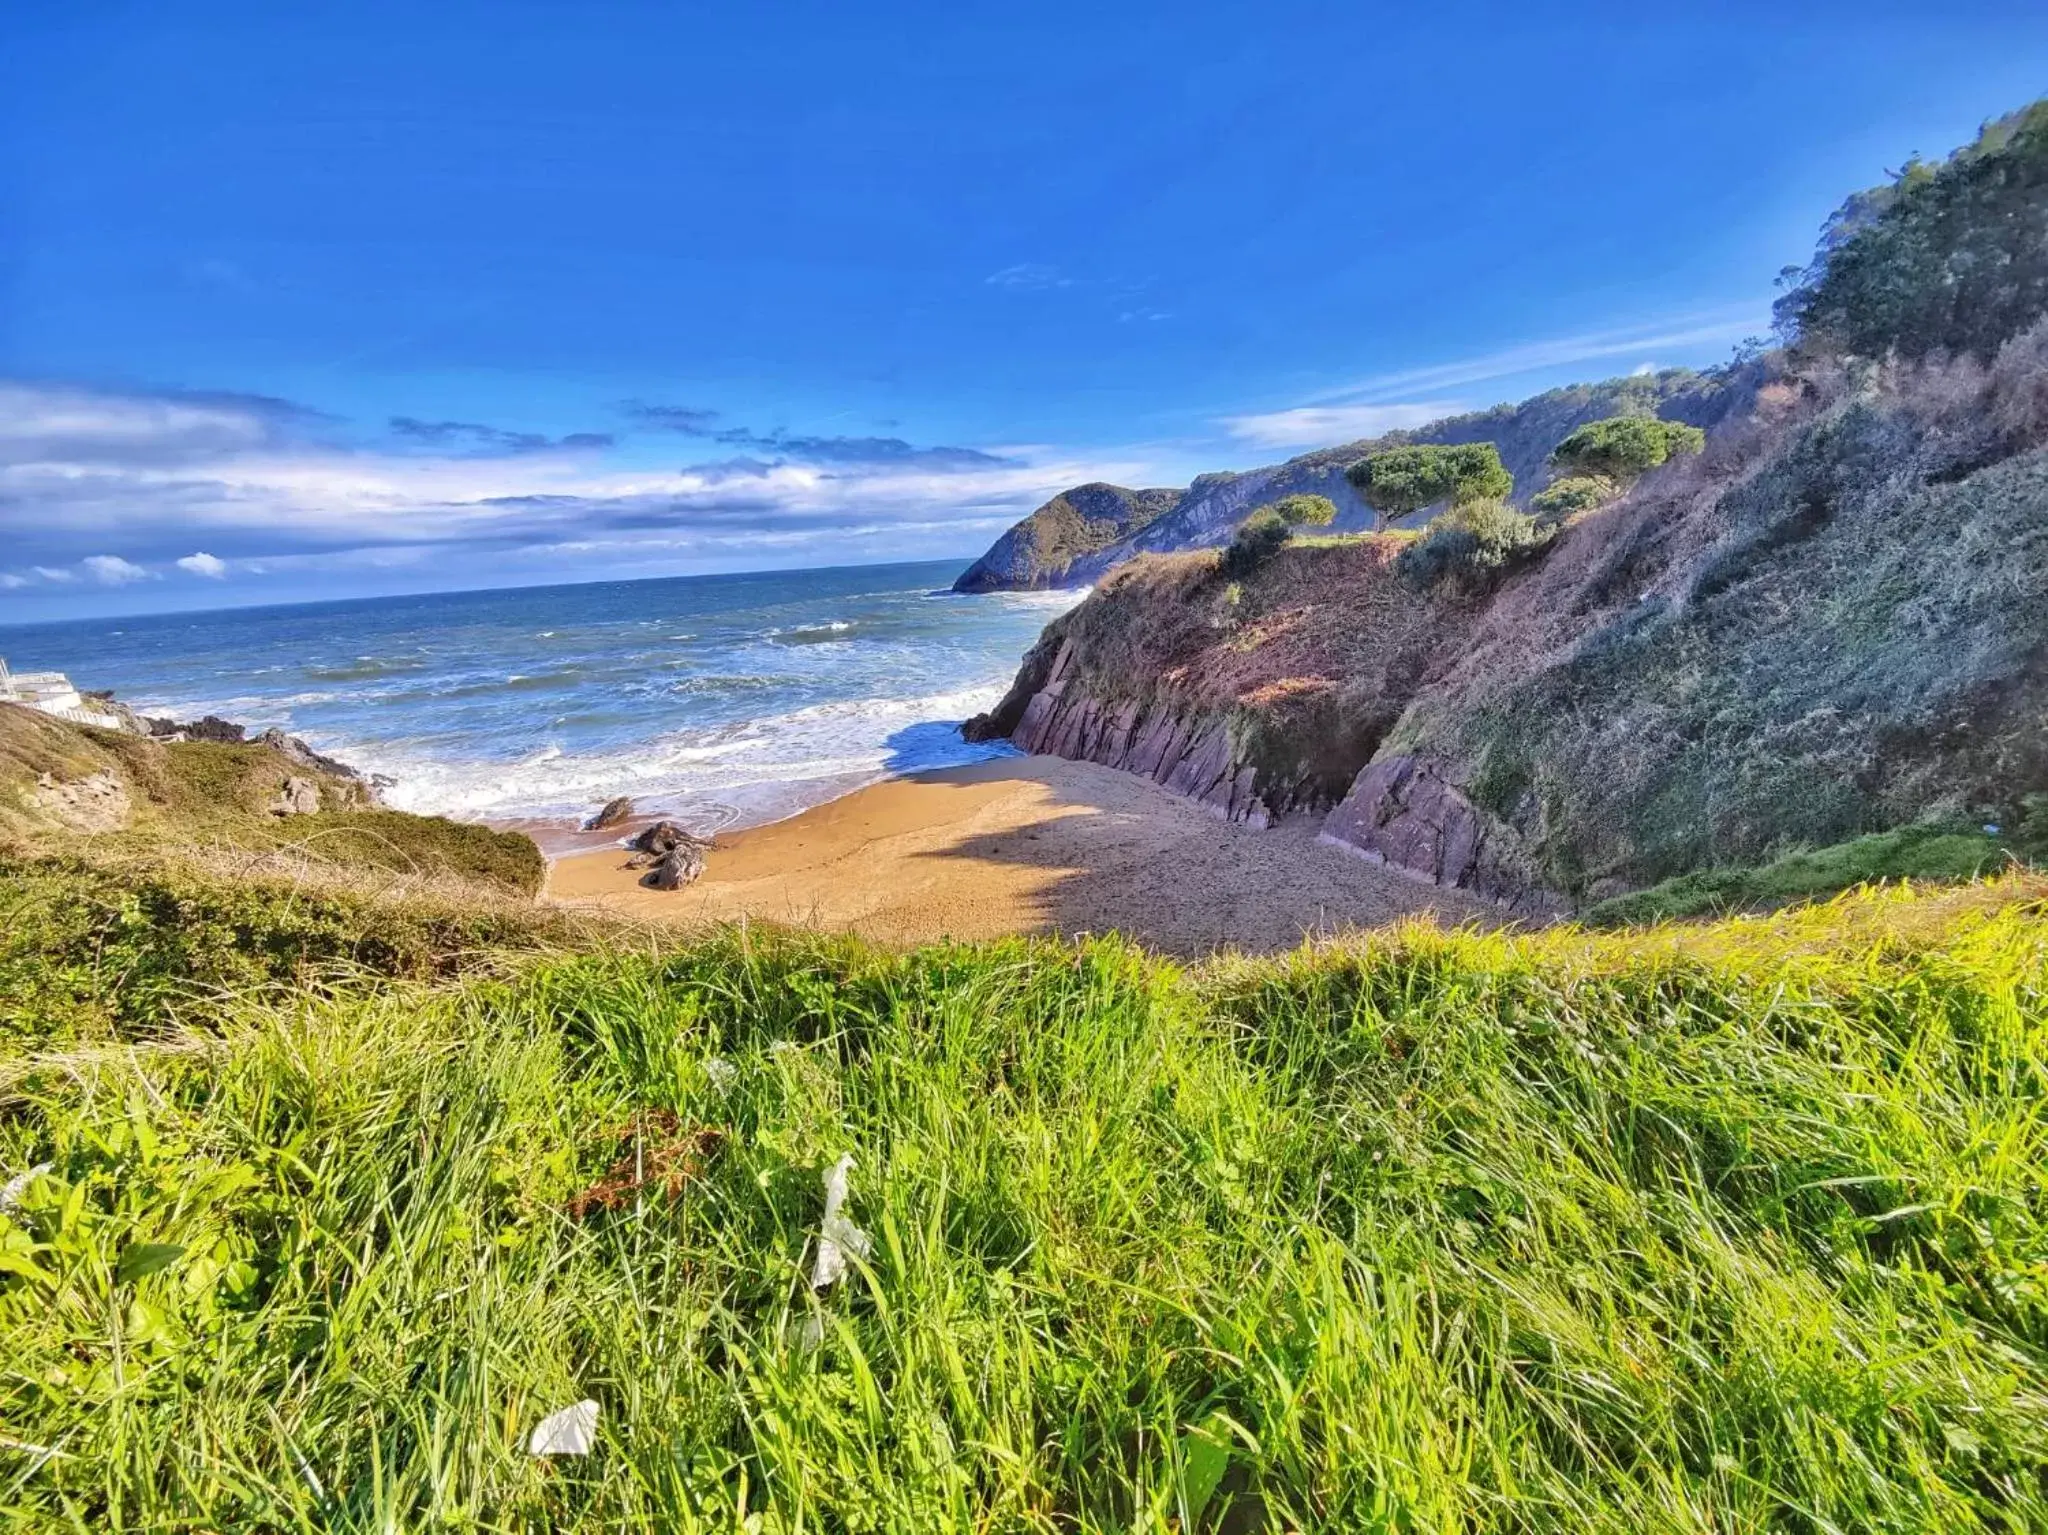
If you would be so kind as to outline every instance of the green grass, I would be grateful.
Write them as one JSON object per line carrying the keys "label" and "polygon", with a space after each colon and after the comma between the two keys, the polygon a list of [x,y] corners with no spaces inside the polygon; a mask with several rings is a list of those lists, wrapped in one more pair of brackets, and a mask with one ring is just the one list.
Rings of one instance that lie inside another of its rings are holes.
{"label": "green grass", "polygon": [[1968,880],[2006,868],[2014,858],[2003,839],[1979,831],[1923,824],[1865,836],[1817,850],[1794,852],[1763,865],[1704,869],[1598,903],[1588,910],[1585,920],[1596,926],[1643,924],[1693,917],[1764,909],[1835,894],[1861,884],[1886,880]]}
{"label": "green grass", "polygon": [[244,853],[181,863],[147,859],[107,862],[70,857],[0,856],[0,1051],[33,1043],[73,1045],[162,1034],[186,1023],[203,1026],[219,1012],[223,994],[291,1003],[364,981],[445,979],[499,965],[523,951],[578,942],[588,925],[553,909],[490,896],[476,887],[416,887],[394,896],[384,876],[306,866],[287,879]]}
{"label": "green grass", "polygon": [[[437,984],[367,977],[314,993],[229,995],[179,1026],[103,1047],[18,1038],[0,1054],[0,1168],[53,1163],[0,1226],[0,1511],[20,1529],[1908,1531],[2048,1528],[2047,929],[2038,886],[1929,895],[1885,891],[1761,920],[1623,935],[1449,936],[1413,929],[1354,946],[1185,971],[1117,944],[1012,943],[888,954],[848,941],[734,933],[667,953],[548,952]],[[854,1156],[850,1213],[875,1246],[836,1292],[808,1288],[824,1168]],[[531,1461],[519,1447],[543,1413],[588,1396],[602,1404],[601,1445],[588,1460]],[[578,1218],[578,1192],[671,1171]]]}
{"label": "green grass", "polygon": [[546,862],[535,843],[523,834],[495,830],[486,826],[385,809],[342,810],[326,810],[273,823],[271,834],[278,845],[303,849],[308,855],[350,868],[473,880],[512,894],[534,895],[545,880]]}

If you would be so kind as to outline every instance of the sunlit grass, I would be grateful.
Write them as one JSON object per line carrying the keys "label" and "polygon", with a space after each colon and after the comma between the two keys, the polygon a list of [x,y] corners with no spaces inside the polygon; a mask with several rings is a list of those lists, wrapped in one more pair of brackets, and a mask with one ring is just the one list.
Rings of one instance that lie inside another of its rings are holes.
{"label": "sunlit grass", "polygon": [[[2048,1526],[2048,1214],[2040,1182],[2048,1120],[2048,943],[2037,888],[2008,883],[1939,898],[1887,890],[1765,919],[1627,934],[1446,935],[1422,928],[1283,958],[1180,969],[1114,943],[976,945],[893,955],[845,941],[734,933],[671,954],[549,954],[488,978],[221,1006],[205,1026],[68,1053],[15,1042],[0,1169],[50,1162],[0,1232],[0,1506],[23,1529],[580,1529],[2025,1530]],[[826,1167],[853,1155],[851,1216],[874,1240],[845,1283],[819,1297],[807,1283]],[[543,1414],[588,1396],[603,1408],[597,1453],[537,1462],[522,1444]],[[689,1135],[689,1175],[571,1219],[570,1201],[610,1172],[652,1167]]]}

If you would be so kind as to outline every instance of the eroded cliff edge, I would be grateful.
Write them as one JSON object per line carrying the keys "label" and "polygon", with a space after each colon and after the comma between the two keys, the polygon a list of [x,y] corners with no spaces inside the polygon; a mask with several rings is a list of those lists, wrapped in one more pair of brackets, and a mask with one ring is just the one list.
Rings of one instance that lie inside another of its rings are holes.
{"label": "eroded cliff edge", "polygon": [[1320,815],[1325,838],[1412,873],[1532,911],[1563,909],[1693,870],[1942,816],[2000,819],[2048,783],[2048,329],[2036,325],[1986,364],[1938,359],[1880,369],[1783,369],[1710,436],[1706,453],[1646,477],[1627,496],[1572,521],[1539,553],[1482,585],[1412,589],[1393,568],[1406,534],[1300,541],[1242,582],[1225,580],[1213,551],[1141,558],[1112,571],[1086,601],[1054,623],[977,733],[1142,773],[1230,818],[1261,824],[1284,813]]}

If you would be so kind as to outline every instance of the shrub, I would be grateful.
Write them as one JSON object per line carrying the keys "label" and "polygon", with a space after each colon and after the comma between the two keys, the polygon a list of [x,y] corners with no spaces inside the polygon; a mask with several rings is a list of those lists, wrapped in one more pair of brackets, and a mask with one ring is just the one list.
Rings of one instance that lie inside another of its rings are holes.
{"label": "shrub", "polygon": [[1333,522],[1338,510],[1331,498],[1311,493],[1297,493],[1282,498],[1271,504],[1271,509],[1291,526],[1327,526]]}
{"label": "shrub", "polygon": [[1577,475],[1557,479],[1530,500],[1530,508],[1539,521],[1552,524],[1559,523],[1578,513],[1601,505],[1616,495],[1616,486],[1606,478],[1594,475]]}
{"label": "shrub", "polygon": [[1221,570],[1229,578],[1240,579],[1253,573],[1286,543],[1289,535],[1288,523],[1273,506],[1259,508],[1243,520],[1222,557]]}
{"label": "shrub", "polygon": [[1598,477],[1623,486],[1675,456],[1701,451],[1705,434],[1698,428],[1649,416],[1618,416],[1585,424],[1568,435],[1551,454],[1552,462],[1572,476]]}
{"label": "shrub", "polygon": [[1449,578],[1466,587],[1483,585],[1522,557],[1545,545],[1554,535],[1554,529],[1540,526],[1535,518],[1519,513],[1502,501],[1488,500],[1463,504],[1437,517],[1424,536],[1400,552],[1395,561],[1396,574],[1412,589],[1422,592]]}
{"label": "shrub", "polygon": [[1398,518],[1447,501],[1454,506],[1489,499],[1504,500],[1513,489],[1513,477],[1503,465],[1496,446],[1489,442],[1452,445],[1411,445],[1387,449],[1368,456],[1347,468],[1346,478],[1376,514],[1376,526],[1383,528],[1390,518]]}

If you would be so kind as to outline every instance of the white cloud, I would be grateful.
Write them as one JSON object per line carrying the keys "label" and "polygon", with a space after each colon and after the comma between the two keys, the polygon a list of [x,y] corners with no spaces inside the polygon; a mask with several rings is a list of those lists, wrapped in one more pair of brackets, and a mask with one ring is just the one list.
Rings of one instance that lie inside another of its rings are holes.
{"label": "white cloud", "polygon": [[1363,401],[1514,378],[1533,373],[1618,356],[1734,342],[1769,328],[1767,309],[1746,307],[1669,318],[1661,322],[1592,332],[1528,343],[1447,363],[1378,374],[1309,397],[1310,405]]}
{"label": "white cloud", "polygon": [[1374,436],[1393,430],[1420,427],[1468,408],[1453,401],[1426,401],[1344,406],[1302,407],[1272,412],[1224,418],[1222,424],[1231,436],[1263,448],[1277,449],[1331,445]]}
{"label": "white cloud", "polygon": [[1034,291],[1073,286],[1073,280],[1061,274],[1057,268],[1046,264],[1025,262],[1005,267],[984,279],[986,285],[1021,291]]}
{"label": "white cloud", "polygon": [[171,464],[221,454],[259,448],[277,439],[284,421],[307,414],[282,401],[259,396],[216,393],[120,393],[72,387],[0,381],[0,464],[70,463],[82,457],[98,462]]}
{"label": "white cloud", "polygon": [[95,555],[86,557],[80,562],[92,578],[102,585],[117,586],[153,578],[152,573],[141,566],[115,555]]}
{"label": "white cloud", "polygon": [[[1139,484],[1163,482],[1149,451],[1081,455],[1040,445],[996,450],[912,449],[897,442],[836,439],[787,438],[787,456],[668,467],[629,467],[565,449],[498,455],[354,445],[306,436],[281,402],[251,404],[243,427],[188,431],[181,402],[168,407],[175,426],[161,441],[144,429],[156,416],[150,402],[62,387],[38,404],[34,386],[1,384],[48,429],[0,439],[0,546],[12,546],[44,582],[126,585],[174,568],[202,578],[290,571],[293,562],[359,558],[360,568],[399,559],[401,550],[470,551],[463,559],[507,565],[527,550],[565,550],[587,541],[611,550],[641,547],[679,572],[701,556],[734,568],[748,540],[780,541],[823,561],[851,551],[876,559],[961,552],[1067,486],[1100,479]],[[129,556],[93,553],[123,547]]]}
{"label": "white cloud", "polygon": [[28,578],[9,572],[0,572],[0,589],[18,589],[31,584]]}

